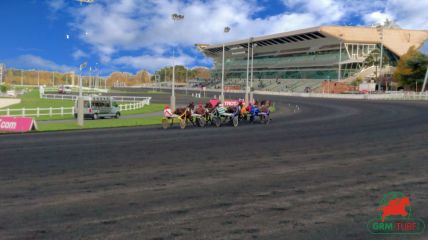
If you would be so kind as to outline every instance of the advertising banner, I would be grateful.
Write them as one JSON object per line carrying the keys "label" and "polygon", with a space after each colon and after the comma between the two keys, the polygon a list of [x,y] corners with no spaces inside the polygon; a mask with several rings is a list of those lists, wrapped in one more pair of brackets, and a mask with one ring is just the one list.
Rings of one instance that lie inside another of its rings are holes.
{"label": "advertising banner", "polygon": [[36,130],[36,126],[35,122],[32,118],[24,117],[16,117],[4,116],[0,116],[0,132],[28,132],[32,130]]}

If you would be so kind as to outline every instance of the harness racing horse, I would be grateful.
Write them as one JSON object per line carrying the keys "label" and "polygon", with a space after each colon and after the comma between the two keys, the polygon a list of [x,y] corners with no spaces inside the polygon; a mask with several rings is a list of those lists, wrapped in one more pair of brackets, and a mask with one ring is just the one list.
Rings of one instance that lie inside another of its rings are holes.
{"label": "harness racing horse", "polygon": [[194,104],[192,101],[187,107],[183,108],[177,108],[174,112],[174,114],[178,115],[182,119],[186,122],[186,125],[189,122],[191,122],[194,127],[195,125],[195,124],[192,117],[192,111],[194,108]]}

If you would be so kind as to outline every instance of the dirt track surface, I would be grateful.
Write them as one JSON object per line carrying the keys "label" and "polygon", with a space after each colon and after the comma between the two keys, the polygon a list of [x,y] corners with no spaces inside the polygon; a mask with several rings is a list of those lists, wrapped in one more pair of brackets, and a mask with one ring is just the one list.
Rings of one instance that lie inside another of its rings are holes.
{"label": "dirt track surface", "polygon": [[[0,136],[0,239],[377,239],[367,233],[366,223],[377,215],[377,203],[383,195],[390,191],[401,191],[410,196],[414,214],[428,222],[428,150],[428,103],[363,102],[296,98],[274,98],[279,110],[274,116],[271,125],[242,125],[237,128],[228,127],[200,129],[196,128],[160,130],[160,126],[152,127]],[[294,113],[294,105],[300,105],[300,111]]]}

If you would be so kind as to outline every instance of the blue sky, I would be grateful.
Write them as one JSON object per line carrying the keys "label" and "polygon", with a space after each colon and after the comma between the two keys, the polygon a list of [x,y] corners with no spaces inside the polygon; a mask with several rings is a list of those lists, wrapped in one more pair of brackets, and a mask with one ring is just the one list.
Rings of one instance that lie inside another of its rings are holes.
{"label": "blue sky", "polygon": [[[410,0],[234,0],[181,0],[96,0],[91,4],[81,4],[75,0],[15,0],[13,1],[0,1],[0,18],[2,33],[0,39],[0,62],[6,63],[9,67],[65,71],[75,70],[80,63],[86,61],[92,66],[98,65],[104,75],[114,71],[136,72],[141,69],[146,69],[152,72],[164,66],[171,65],[172,48],[176,49],[176,63],[190,67],[199,66],[211,66],[210,60],[203,57],[194,47],[194,43],[218,43],[224,41],[241,39],[253,36],[269,34],[322,25],[370,25],[382,22],[387,18],[396,21],[402,28],[417,29],[428,29],[428,1]],[[174,23],[170,16],[174,13],[180,13],[186,16],[183,21]],[[230,26],[232,30],[227,34],[222,33],[225,26]]]}

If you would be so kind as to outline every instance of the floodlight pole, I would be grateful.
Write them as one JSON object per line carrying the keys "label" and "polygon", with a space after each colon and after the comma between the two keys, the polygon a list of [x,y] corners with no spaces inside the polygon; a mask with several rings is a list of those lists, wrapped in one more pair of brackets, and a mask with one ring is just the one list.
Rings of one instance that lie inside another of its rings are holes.
{"label": "floodlight pole", "polygon": [[341,71],[342,55],[342,40],[340,40],[340,49],[339,56],[338,71],[338,82],[340,82],[341,78]]}
{"label": "floodlight pole", "polygon": [[[172,92],[170,101],[170,105],[171,109],[175,110],[176,105],[175,90],[175,49],[173,46],[173,64],[172,81]],[[172,18],[174,22],[179,21],[184,19],[184,15],[174,14],[173,13]]]}
{"label": "floodlight pole", "polygon": [[249,75],[250,59],[250,45],[252,42],[253,38],[250,38],[248,42],[247,57],[247,73],[246,80],[245,97],[245,101],[247,105],[249,102]]}
{"label": "floodlight pole", "polygon": [[188,94],[188,70],[185,66],[186,72],[186,86],[185,90],[186,92],[186,97]]}
{"label": "floodlight pole", "polygon": [[426,74],[424,80],[423,86],[422,87],[421,92],[422,94],[425,90],[427,84],[428,76],[428,65],[427,68]]}
{"label": "floodlight pole", "polygon": [[[224,95],[224,84],[225,66],[225,44],[223,41],[222,62],[222,72],[221,85],[221,89],[220,102],[222,102],[223,103],[225,98]],[[230,27],[225,27],[224,29],[224,33],[226,34],[230,31]]]}
{"label": "floodlight pole", "polygon": [[[380,68],[378,79],[379,85],[380,88],[381,76],[382,78],[383,59],[383,51],[384,45],[383,41],[384,35],[384,25],[378,25],[377,28],[378,33],[379,33],[381,45],[380,54],[380,64],[379,68]],[[386,87],[385,85],[385,90],[387,90]],[[379,88],[378,90],[380,90]]]}
{"label": "floodlight pole", "polygon": [[254,49],[257,45],[256,44],[252,44],[251,51],[251,69],[250,86],[250,96],[249,98],[251,102],[254,102],[253,84],[253,78],[254,62]]}
{"label": "floodlight pole", "polygon": [[84,124],[84,111],[83,113],[84,104],[82,90],[82,74],[83,70],[87,65],[86,61],[85,63],[84,63],[80,65],[79,83],[79,87],[78,106],[78,112],[77,123],[79,126],[83,126]]}

